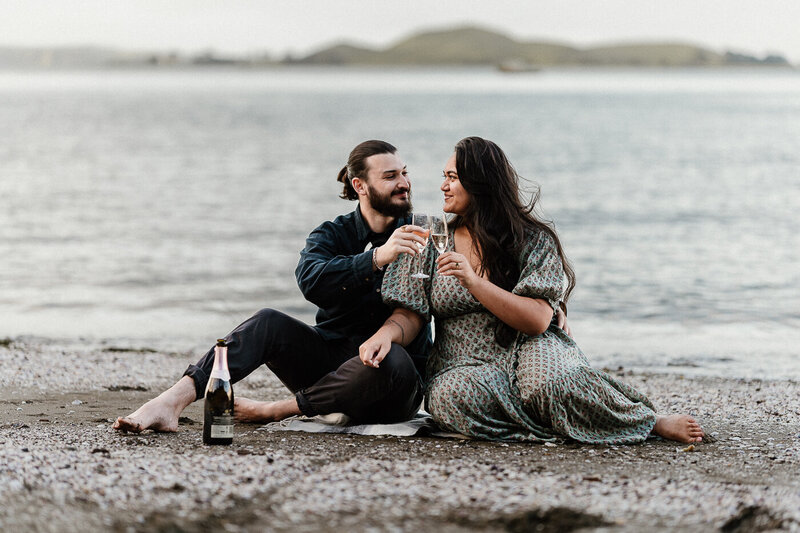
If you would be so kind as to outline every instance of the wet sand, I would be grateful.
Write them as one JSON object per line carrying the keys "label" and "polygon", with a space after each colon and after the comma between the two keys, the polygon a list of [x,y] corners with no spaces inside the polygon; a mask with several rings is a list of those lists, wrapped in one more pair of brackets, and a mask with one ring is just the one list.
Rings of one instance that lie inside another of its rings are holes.
{"label": "wet sand", "polygon": [[[616,369],[612,372],[648,394],[662,412],[683,411],[697,416],[716,441],[690,446],[655,439],[634,446],[590,446],[565,442],[554,445],[511,444],[427,438],[372,437],[262,430],[252,425],[238,425],[233,446],[208,448],[201,443],[202,405],[197,401],[184,414],[177,434],[122,434],[110,429],[115,417],[127,414],[176,380],[196,355],[99,342],[90,344],[13,338],[0,344],[0,524],[1,531],[205,531],[216,527],[228,531],[406,530],[481,531],[657,530],[706,531],[800,530],[800,383],[637,373]],[[266,400],[287,397],[282,385],[264,368],[235,387],[236,394]]]}

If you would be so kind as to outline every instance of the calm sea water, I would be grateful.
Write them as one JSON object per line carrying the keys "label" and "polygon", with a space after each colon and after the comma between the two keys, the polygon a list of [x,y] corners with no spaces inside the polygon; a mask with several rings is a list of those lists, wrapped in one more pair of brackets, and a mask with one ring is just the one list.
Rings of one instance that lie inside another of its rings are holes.
{"label": "calm sea water", "polygon": [[189,347],[206,345],[261,307],[275,307],[312,322],[314,309],[297,290],[292,274],[306,235],[319,223],[355,206],[339,198],[335,177],[352,146],[367,138],[383,138],[398,146],[411,171],[416,209],[440,209],[439,176],[456,140],[468,135],[481,135],[500,143],[522,176],[541,187],[543,212],[555,222],[579,277],[569,313],[576,338],[595,364],[734,376],[800,377],[800,72],[787,70],[615,71],[554,71],[508,76],[489,70],[348,70],[311,68],[258,71],[3,72],[0,81],[0,336],[32,335],[67,339],[88,338]]}

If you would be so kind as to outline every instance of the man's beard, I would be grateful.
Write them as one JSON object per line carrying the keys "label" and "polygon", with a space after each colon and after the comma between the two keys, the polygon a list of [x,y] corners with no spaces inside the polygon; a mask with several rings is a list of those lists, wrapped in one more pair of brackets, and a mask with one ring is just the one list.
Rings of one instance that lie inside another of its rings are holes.
{"label": "man's beard", "polygon": [[412,210],[411,195],[410,188],[407,192],[408,197],[407,202],[401,204],[392,202],[392,194],[382,196],[367,183],[369,203],[372,208],[379,213],[384,216],[396,218],[401,218],[410,214]]}

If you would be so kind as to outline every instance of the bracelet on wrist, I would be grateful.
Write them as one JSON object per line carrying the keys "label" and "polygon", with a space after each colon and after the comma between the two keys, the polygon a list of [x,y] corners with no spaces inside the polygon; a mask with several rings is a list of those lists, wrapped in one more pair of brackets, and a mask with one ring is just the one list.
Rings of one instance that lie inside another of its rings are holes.
{"label": "bracelet on wrist", "polygon": [[374,271],[383,271],[385,267],[379,267],[377,263],[377,248],[373,248],[372,259],[372,266]]}

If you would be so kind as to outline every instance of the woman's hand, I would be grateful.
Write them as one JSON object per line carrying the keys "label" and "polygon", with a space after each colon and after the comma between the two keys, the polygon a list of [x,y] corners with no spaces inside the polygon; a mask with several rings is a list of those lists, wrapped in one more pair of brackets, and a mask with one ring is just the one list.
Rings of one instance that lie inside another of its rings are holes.
{"label": "woman's hand", "polygon": [[417,336],[424,324],[423,318],[412,310],[399,307],[394,309],[392,315],[388,318],[377,332],[359,347],[359,357],[364,365],[378,369],[380,363],[390,351],[392,343],[396,343],[405,346]]}
{"label": "woman's hand", "polygon": [[359,348],[359,356],[363,364],[374,368],[378,368],[380,363],[388,353],[391,348],[392,340],[391,333],[382,328],[362,344]]}
{"label": "woman's hand", "polygon": [[567,336],[571,337],[572,335],[571,329],[568,323],[566,314],[559,308],[556,312],[557,326],[565,332]]}
{"label": "woman's hand", "polygon": [[547,300],[517,295],[500,287],[478,275],[474,270],[465,256],[456,252],[446,252],[437,259],[437,272],[443,276],[450,275],[455,276],[464,287],[491,313],[508,325],[517,330],[532,336],[538,335],[546,331],[553,317],[553,310]]}
{"label": "woman's hand", "polygon": [[453,251],[448,251],[441,255],[437,260],[437,271],[439,275],[446,276],[455,276],[463,287],[469,289],[482,278],[474,271],[470,263],[464,255]]}
{"label": "woman's hand", "polygon": [[376,264],[380,268],[396,260],[401,253],[405,253],[413,255],[420,252],[415,243],[425,245],[425,240],[413,232],[416,231],[423,233],[427,231],[418,226],[412,225],[405,225],[396,229],[389,238],[386,243],[376,249],[375,256]]}

